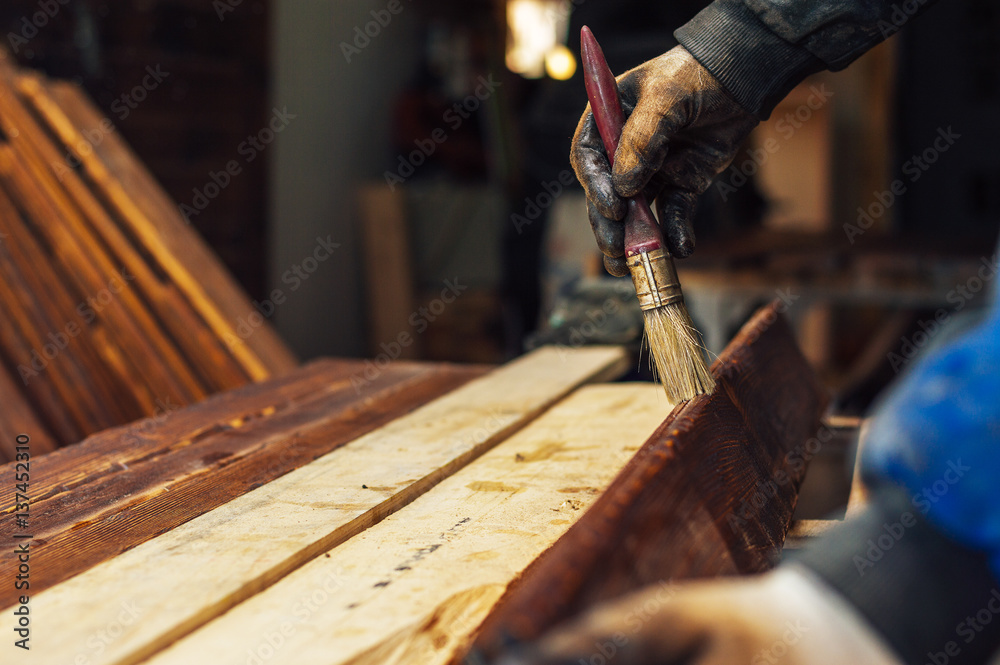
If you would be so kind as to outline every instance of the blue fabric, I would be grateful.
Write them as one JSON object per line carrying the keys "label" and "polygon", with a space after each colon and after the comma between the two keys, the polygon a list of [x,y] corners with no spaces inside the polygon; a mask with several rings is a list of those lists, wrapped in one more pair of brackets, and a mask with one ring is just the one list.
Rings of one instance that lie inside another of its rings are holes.
{"label": "blue fabric", "polygon": [[991,307],[984,322],[919,360],[883,403],[874,418],[862,460],[862,470],[870,483],[887,480],[903,486],[912,497],[912,505],[945,533],[964,545],[989,553],[994,574],[1000,577],[1000,292],[994,288]]}

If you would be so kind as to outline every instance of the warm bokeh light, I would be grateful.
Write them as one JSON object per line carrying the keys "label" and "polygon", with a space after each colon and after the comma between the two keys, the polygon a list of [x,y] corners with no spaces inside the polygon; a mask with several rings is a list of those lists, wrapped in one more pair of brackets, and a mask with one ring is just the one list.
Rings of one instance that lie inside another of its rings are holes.
{"label": "warm bokeh light", "polygon": [[[512,71],[528,78],[541,78],[547,72],[556,79],[550,71],[564,72],[566,67],[565,55],[560,52],[566,50],[562,43],[567,28],[568,7],[560,0],[509,0],[507,7],[507,19],[509,31],[509,39],[506,56],[507,67]],[[554,69],[548,62],[554,53],[556,61]],[[572,54],[566,51],[570,61],[574,60]],[[575,60],[570,67],[575,69]]]}
{"label": "warm bokeh light", "polygon": [[575,72],[577,67],[576,59],[571,51],[565,45],[557,45],[546,54],[545,59],[545,68],[548,75],[552,78],[558,80],[567,80],[571,78]]}

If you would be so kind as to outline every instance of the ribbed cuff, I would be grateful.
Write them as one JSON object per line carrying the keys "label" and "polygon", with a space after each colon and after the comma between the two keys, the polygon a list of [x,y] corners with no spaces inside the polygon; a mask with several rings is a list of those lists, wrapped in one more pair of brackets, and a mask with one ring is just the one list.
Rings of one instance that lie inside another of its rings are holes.
{"label": "ribbed cuff", "polygon": [[774,108],[792,88],[810,74],[825,69],[824,63],[802,47],[789,43],[768,28],[753,11],[740,0],[716,0],[687,23],[676,30],[674,36],[722,85],[744,109],[765,121]]}
{"label": "ribbed cuff", "polygon": [[923,518],[903,491],[893,488],[880,491],[866,511],[818,540],[791,560],[812,570],[856,607],[907,664],[946,663],[952,665],[982,663],[1000,646],[1000,583],[992,576],[986,555],[966,548],[947,538]]}

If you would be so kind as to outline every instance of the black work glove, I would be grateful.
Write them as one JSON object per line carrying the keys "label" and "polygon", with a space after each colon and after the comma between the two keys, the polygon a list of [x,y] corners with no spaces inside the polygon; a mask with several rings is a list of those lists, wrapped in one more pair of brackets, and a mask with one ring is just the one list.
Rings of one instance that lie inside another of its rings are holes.
{"label": "black work glove", "polygon": [[708,188],[713,178],[729,165],[744,139],[758,123],[758,119],[741,107],[721,86],[716,79],[680,45],[666,53],[635,68],[617,78],[622,104],[627,118],[615,159],[613,174],[589,106],[581,119],[574,137],[570,157],[572,165],[587,195],[589,218],[609,273],[620,276],[628,275],[624,253],[624,227],[621,222],[626,212],[625,199],[644,190],[649,200],[657,199],[655,207],[670,253],[677,257],[687,257],[694,251],[695,239],[692,223],[698,196]]}

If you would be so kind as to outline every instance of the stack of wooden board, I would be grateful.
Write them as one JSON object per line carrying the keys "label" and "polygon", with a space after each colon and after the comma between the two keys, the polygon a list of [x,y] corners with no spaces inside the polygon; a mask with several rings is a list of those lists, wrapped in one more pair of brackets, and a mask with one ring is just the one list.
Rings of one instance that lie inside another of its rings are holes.
{"label": "stack of wooden board", "polygon": [[82,440],[88,434],[195,403],[213,393],[281,374],[297,363],[266,321],[115,132],[110,119],[101,116],[78,87],[15,68],[0,53],[0,404],[0,461],[11,457],[11,443],[19,432],[30,432],[37,452]]}
{"label": "stack of wooden board", "polygon": [[[719,390],[672,410],[658,386],[646,384],[583,385],[621,373],[625,354],[616,348],[546,348],[493,371],[396,363],[372,381],[357,382],[360,369],[329,360],[302,368],[287,378],[247,387],[171,414],[146,435],[122,465],[107,457],[128,429],[109,432],[51,456],[37,487],[42,496],[30,516],[32,559],[32,657],[44,663],[337,663],[359,665],[443,665],[461,657],[479,634],[479,649],[488,654],[508,637],[531,638],[518,619],[524,613],[541,628],[589,604],[655,580],[759,571],[774,562],[789,523],[804,470],[795,456],[818,426],[823,393],[772,306],[755,318],[714,366]],[[14,516],[0,517],[0,548],[13,551]],[[765,502],[753,498],[771,481],[778,485]],[[16,603],[3,582],[0,606]]]}
{"label": "stack of wooden board", "polygon": [[[482,370],[398,363],[367,381],[362,362],[324,361],[301,368],[285,378],[245,387],[170,414],[121,453],[123,437],[137,438],[132,427],[109,431],[43,458],[26,491],[32,503],[19,522],[12,486],[3,487],[0,520],[0,607],[16,601],[17,533],[31,532],[30,604],[37,638],[30,654],[41,662],[73,662],[80,653],[97,662],[130,662],[156,651],[406,506],[532,421],[585,382],[612,378],[625,371],[625,355],[620,348],[546,349],[474,379]],[[554,430],[544,439],[505,457],[534,474],[533,483],[549,484],[565,455],[556,443],[567,435]],[[575,479],[553,489],[559,514],[539,511],[553,540],[601,486]],[[131,624],[136,631],[93,653],[88,641],[96,626],[100,631],[119,594],[136,603],[147,620]],[[620,426],[609,420],[578,464],[581,474],[598,473],[605,483],[627,458],[618,442],[609,448],[602,440]],[[490,503],[505,502],[511,483],[490,470],[463,484]],[[669,408],[652,386],[642,386],[647,397],[643,431],[628,437],[636,448]],[[584,413],[596,414],[600,400],[592,400],[562,422],[574,432]],[[413,538],[384,544],[410,549]],[[0,469],[13,475],[13,463]]]}

